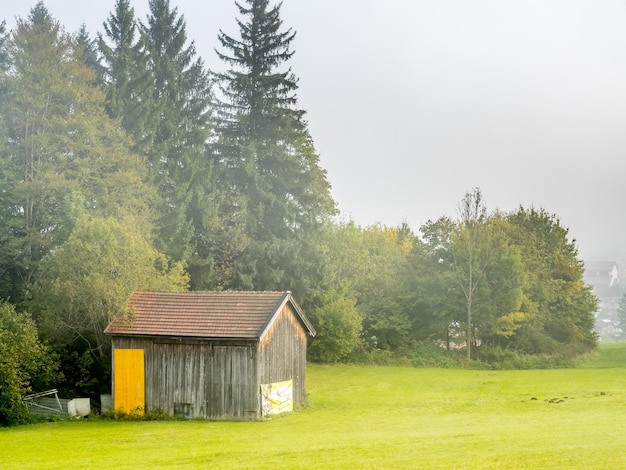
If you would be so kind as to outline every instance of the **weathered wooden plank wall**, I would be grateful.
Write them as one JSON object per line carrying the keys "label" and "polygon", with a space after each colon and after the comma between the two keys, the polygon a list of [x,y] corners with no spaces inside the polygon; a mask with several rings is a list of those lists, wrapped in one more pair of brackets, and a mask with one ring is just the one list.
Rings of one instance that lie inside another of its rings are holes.
{"label": "weathered wooden plank wall", "polygon": [[232,417],[242,419],[256,419],[260,413],[260,395],[259,386],[256,379],[256,341],[240,345],[226,345],[212,344],[206,369],[206,376],[205,383],[209,390],[210,399],[206,403],[207,415],[212,418]]}
{"label": "weathered wooden plank wall", "polygon": [[293,379],[293,396],[294,404],[300,403],[305,399],[306,391],[306,346],[307,338],[304,330],[291,310],[290,306],[286,304],[259,344],[259,383],[265,384],[278,382]]}
{"label": "weathered wooden plank wall", "polygon": [[193,416],[211,419],[255,419],[260,416],[260,400],[256,369],[256,342],[231,342],[189,341],[145,338],[117,337],[113,339],[113,347],[120,349],[144,349],[145,353],[146,382],[145,393],[146,407],[147,411],[161,409],[172,415],[175,413],[175,404],[188,404]]}

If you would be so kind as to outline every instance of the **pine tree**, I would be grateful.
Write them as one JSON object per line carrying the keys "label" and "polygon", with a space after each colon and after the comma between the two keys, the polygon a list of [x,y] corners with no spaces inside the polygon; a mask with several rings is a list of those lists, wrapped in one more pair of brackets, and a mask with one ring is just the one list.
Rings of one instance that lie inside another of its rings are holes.
{"label": "pine tree", "polygon": [[100,78],[104,73],[103,67],[100,63],[97,46],[97,40],[91,38],[84,23],[83,22],[76,36],[76,40],[78,47],[82,48],[84,60],[84,63],[95,71],[98,76],[96,79],[96,83],[101,84]]}
{"label": "pine tree", "polygon": [[150,10],[145,23],[135,21],[134,12],[127,0],[117,0],[115,12],[104,25],[106,37],[101,36],[99,43],[106,65],[111,115],[122,117],[124,127],[135,140],[139,152],[148,158],[148,173],[159,195],[156,209],[159,248],[177,260],[187,260],[195,251],[195,234],[199,232],[196,213],[205,209],[210,167],[205,150],[212,129],[211,116],[212,102],[210,78],[201,59],[196,57],[195,44],[187,41],[185,20],[176,8],[171,8],[168,0],[150,0],[149,5]]}
{"label": "pine tree", "polygon": [[188,258],[194,250],[191,245],[194,232],[192,216],[196,209],[197,200],[203,200],[202,192],[209,189],[205,185],[210,170],[205,151],[212,127],[211,116],[212,105],[211,82],[202,60],[196,57],[195,43],[187,43],[185,20],[176,8],[170,8],[169,0],[150,0],[150,12],[146,24],[140,23],[140,30],[146,39],[146,50],[154,82],[152,98],[158,112],[152,124],[156,130],[149,156],[153,176],[158,187],[161,200],[159,211],[162,249],[179,260]]}
{"label": "pine tree", "polygon": [[[8,92],[7,87],[7,73],[10,67],[9,56],[9,49],[8,49],[10,41],[9,34],[6,28],[6,22],[2,21],[0,24],[0,100],[6,99],[3,95]],[[0,126],[0,153],[7,142],[7,130],[4,126]]]}
{"label": "pine tree", "polygon": [[250,242],[232,280],[233,287],[276,288],[281,284],[294,282],[293,271],[309,237],[334,214],[335,206],[330,194],[330,186],[322,169],[304,118],[305,112],[297,107],[297,79],[286,63],[293,55],[290,46],[296,34],[291,29],[283,30],[279,4],[270,8],[268,0],[246,0],[247,6],[236,4],[243,19],[237,21],[241,38],[236,39],[220,31],[218,37],[224,52],[218,52],[218,56],[230,68],[217,76],[220,84],[221,98],[218,129],[219,140],[214,149],[214,158],[220,169],[221,180],[227,183],[233,213],[240,214],[240,221]]}
{"label": "pine tree", "polygon": [[114,11],[103,24],[104,34],[98,33],[98,49],[103,59],[102,80],[107,88],[107,109],[111,117],[121,119],[124,128],[134,140],[135,149],[141,154],[146,155],[154,137],[155,130],[148,125],[149,118],[155,114],[152,98],[153,79],[147,64],[147,57],[138,30],[134,12],[128,0],[117,0]]}
{"label": "pine tree", "polygon": [[8,57],[8,51],[9,35],[6,28],[6,21],[2,21],[0,24],[0,74],[4,75],[7,70],[9,66]]}

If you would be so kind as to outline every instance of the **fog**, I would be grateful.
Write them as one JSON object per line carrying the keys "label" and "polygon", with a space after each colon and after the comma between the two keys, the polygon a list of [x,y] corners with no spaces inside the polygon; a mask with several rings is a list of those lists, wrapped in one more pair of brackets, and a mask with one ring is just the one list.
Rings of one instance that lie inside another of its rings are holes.
{"label": "fog", "polygon": [[[490,209],[510,211],[521,205],[542,208],[558,216],[576,240],[582,259],[626,259],[624,202],[626,194],[626,34],[626,4],[622,0],[349,0],[285,0],[282,9],[283,26],[297,31],[291,68],[300,79],[299,106],[307,111],[309,127],[343,218],[365,226],[378,222],[392,226],[406,221],[415,231],[426,221],[445,215],[453,216],[464,193],[479,186]],[[232,0],[207,1],[170,1],[186,18],[188,33],[209,69],[223,69],[215,54],[218,30],[237,36],[236,8]],[[49,0],[44,3],[69,32],[77,30],[83,21],[94,34],[114,7],[114,2],[83,3],[79,1]],[[11,27],[15,15],[26,16],[34,3],[5,6],[3,14]],[[138,18],[145,18],[148,2],[133,2]]]}

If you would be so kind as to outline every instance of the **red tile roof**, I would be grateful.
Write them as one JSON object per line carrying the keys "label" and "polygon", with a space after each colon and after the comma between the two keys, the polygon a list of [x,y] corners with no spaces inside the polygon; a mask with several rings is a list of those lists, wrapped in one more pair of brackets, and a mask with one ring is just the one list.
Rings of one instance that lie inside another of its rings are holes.
{"label": "red tile roof", "polygon": [[133,292],[128,304],[131,320],[121,318],[112,322],[105,330],[105,334],[116,335],[175,336],[202,338],[259,339],[286,302],[289,302],[308,334],[314,335],[315,331],[288,291],[280,292],[229,291],[215,292],[180,292],[140,291]]}

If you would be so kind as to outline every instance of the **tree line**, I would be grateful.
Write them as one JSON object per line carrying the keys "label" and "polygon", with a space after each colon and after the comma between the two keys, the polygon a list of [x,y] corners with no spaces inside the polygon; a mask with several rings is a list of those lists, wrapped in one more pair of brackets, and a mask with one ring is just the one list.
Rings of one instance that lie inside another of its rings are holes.
{"label": "tree line", "polygon": [[[0,348],[4,348],[0,365],[0,422],[7,423],[24,414],[19,395],[50,382],[68,393],[97,394],[110,389],[110,347],[102,332],[112,318],[123,313],[126,300],[134,289],[213,290],[291,290],[319,332],[310,344],[309,358],[319,361],[373,360],[377,357],[417,357],[424,346],[451,356],[461,349],[468,360],[497,361],[509,353],[554,355],[566,349],[580,352],[594,346],[593,317],[597,301],[582,280],[583,268],[575,244],[556,216],[540,209],[522,207],[511,213],[488,211],[479,188],[468,191],[459,206],[458,217],[429,221],[415,233],[408,225],[364,227],[337,220],[336,205],[297,96],[298,80],[289,65],[295,31],[282,25],[280,5],[264,0],[245,0],[238,4],[238,35],[216,32],[220,46],[216,53],[225,71],[210,71],[196,52],[194,42],[187,37],[184,17],[166,0],[150,0],[147,18],[137,18],[129,0],[118,0],[95,38],[84,29],[68,34],[41,1],[9,31],[4,21],[0,26],[0,313]],[[30,347],[19,350],[25,336]]]}

